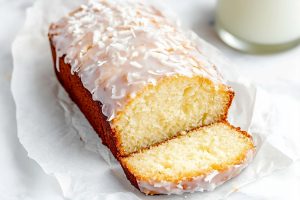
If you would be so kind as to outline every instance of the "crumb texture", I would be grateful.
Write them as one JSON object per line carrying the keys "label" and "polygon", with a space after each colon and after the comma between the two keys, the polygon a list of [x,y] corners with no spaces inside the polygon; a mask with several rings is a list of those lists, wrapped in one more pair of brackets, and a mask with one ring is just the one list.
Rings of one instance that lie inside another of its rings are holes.
{"label": "crumb texture", "polygon": [[217,90],[214,84],[206,79],[199,77],[187,78],[189,77],[172,77],[161,81],[157,86],[147,88],[128,105],[125,110],[114,123],[124,151],[126,155],[141,149],[166,140],[177,135],[180,131],[184,131],[223,120],[226,118],[227,111],[232,97],[230,92],[227,91],[225,87],[221,85]]}
{"label": "crumb texture", "polygon": [[134,154],[121,160],[124,165],[138,180],[178,182],[195,177],[208,174],[214,171],[222,171],[234,165],[242,164],[246,158],[248,151],[254,148],[251,138],[245,134],[226,124],[222,123],[215,123],[215,124],[189,132],[187,135],[180,136],[157,146],[150,147],[150,149]]}

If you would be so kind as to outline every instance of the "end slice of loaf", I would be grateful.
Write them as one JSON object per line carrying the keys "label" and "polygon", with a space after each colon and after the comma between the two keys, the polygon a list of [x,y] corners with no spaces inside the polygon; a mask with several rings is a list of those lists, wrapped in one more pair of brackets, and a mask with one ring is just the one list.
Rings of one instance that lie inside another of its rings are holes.
{"label": "end slice of loaf", "polygon": [[251,136],[245,132],[228,124],[227,122],[223,122],[196,129],[176,138],[133,154],[120,160],[127,177],[135,187],[145,194],[180,194],[185,192],[189,192],[211,190],[237,175],[242,171],[252,159],[255,149]]}

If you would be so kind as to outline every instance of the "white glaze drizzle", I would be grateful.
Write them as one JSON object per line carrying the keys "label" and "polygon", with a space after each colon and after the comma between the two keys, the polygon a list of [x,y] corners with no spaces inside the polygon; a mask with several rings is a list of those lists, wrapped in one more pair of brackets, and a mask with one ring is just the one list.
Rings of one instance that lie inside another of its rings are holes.
{"label": "white glaze drizzle", "polygon": [[114,0],[107,1],[103,0],[92,0],[51,26],[49,33],[52,37],[58,58],[64,56],[64,62],[71,65],[71,74],[77,73],[81,79],[83,84],[92,94],[93,100],[101,101],[103,114],[108,117],[108,121],[111,121],[116,115],[122,109],[129,99],[135,97],[137,92],[143,87],[149,84],[156,84],[161,77],[180,75],[191,77],[197,75],[204,76],[215,82],[216,88],[224,81],[214,67],[200,51],[195,41],[188,37],[186,32],[176,23],[164,16],[162,12],[151,6],[140,3]]}
{"label": "white glaze drizzle", "polygon": [[[60,57],[56,56],[56,61],[55,66],[57,71],[59,72],[60,71],[59,67],[60,69],[59,65],[60,67],[59,58]],[[58,55],[58,53],[56,50],[56,55]]]}
{"label": "white glaze drizzle", "polygon": [[253,150],[249,150],[243,163],[229,167],[226,171],[221,172],[214,170],[209,174],[205,176],[201,176],[195,177],[191,180],[183,180],[178,183],[168,182],[159,182],[151,180],[145,181],[137,180],[139,188],[143,193],[150,194],[169,194],[167,195],[174,194],[182,194],[188,192],[192,193],[198,191],[202,192],[205,191],[212,191],[218,186],[222,184],[232,178],[238,175],[253,159],[256,150],[251,149]]}

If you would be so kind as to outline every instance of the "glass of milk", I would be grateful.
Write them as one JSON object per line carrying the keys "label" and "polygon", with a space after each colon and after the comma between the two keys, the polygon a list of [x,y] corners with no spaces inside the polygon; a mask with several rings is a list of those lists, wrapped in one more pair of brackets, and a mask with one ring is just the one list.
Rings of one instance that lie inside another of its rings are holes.
{"label": "glass of milk", "polygon": [[230,46],[236,49],[252,53],[269,53],[288,49],[297,45],[300,43],[300,0],[218,0],[216,8],[216,30],[221,39]]}

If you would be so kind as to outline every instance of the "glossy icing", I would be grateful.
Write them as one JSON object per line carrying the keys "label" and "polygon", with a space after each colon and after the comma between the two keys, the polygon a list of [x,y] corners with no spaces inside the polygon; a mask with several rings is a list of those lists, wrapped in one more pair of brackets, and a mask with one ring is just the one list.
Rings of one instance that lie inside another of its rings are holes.
{"label": "glossy icing", "polygon": [[[216,87],[223,82],[221,77],[216,70],[214,65],[202,54],[196,42],[197,36],[183,31],[180,25],[162,14],[162,12],[152,6],[134,2],[120,1],[92,0],[56,23],[52,24],[49,31],[50,36],[57,53],[57,58],[64,56],[64,62],[71,65],[71,74],[77,73],[81,79],[83,84],[92,94],[93,99],[102,102],[102,113],[108,117],[108,121],[111,121],[130,99],[134,97],[141,88],[149,84],[155,85],[159,79],[168,76],[174,76],[179,75],[191,77],[197,75],[204,76],[215,82]],[[59,71],[58,63],[56,66]]]}
{"label": "glossy icing", "polygon": [[253,159],[255,151],[253,150],[249,150],[243,163],[237,165],[233,165],[223,172],[213,171],[206,176],[201,176],[195,177],[191,180],[183,180],[179,183],[167,182],[147,181],[143,181],[137,180],[138,185],[140,190],[144,193],[149,194],[182,194],[188,192],[192,192],[201,191],[199,192],[207,191],[211,191],[228,180],[238,175]]}

